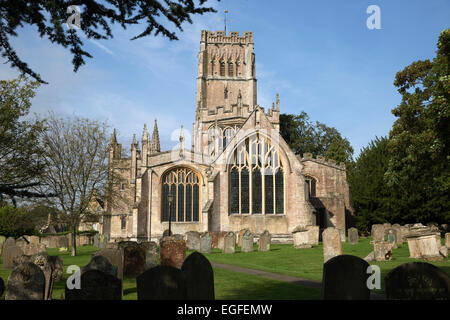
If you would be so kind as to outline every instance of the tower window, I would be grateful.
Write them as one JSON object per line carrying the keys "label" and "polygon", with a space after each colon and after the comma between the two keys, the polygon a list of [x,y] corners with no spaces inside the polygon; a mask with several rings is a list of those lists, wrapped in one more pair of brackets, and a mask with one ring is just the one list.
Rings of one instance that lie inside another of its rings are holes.
{"label": "tower window", "polygon": [[126,228],[126,218],[124,215],[121,219],[121,230],[125,230]]}
{"label": "tower window", "polygon": [[233,63],[229,62],[228,65],[228,76],[232,77],[234,76],[233,71]]}
{"label": "tower window", "polygon": [[224,90],[224,99],[228,99],[228,90],[226,87]]}
{"label": "tower window", "polygon": [[224,62],[220,62],[220,76],[225,76],[225,64]]}

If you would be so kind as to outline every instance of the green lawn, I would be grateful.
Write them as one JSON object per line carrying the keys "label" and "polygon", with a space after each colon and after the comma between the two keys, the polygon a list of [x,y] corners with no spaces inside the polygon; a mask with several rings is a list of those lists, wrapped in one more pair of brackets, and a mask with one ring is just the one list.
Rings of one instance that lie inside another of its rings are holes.
{"label": "green lawn", "polygon": [[[214,249],[212,253],[205,255],[210,261],[224,263],[242,267],[298,277],[318,281],[322,281],[323,261],[323,249],[321,244],[310,249],[296,249],[291,245],[273,244],[270,252],[258,252],[255,244],[255,252],[245,253],[240,252],[240,248],[237,249],[235,254],[222,254],[220,250]],[[303,287],[289,283],[231,271],[218,268],[214,268],[215,291],[216,299],[320,299],[320,290]],[[70,252],[62,253],[55,249],[47,249],[49,254],[62,256],[64,264],[64,279],[54,285],[53,299],[61,299],[64,293],[65,283],[70,274],[65,273],[69,265],[85,266],[90,260],[91,256],[97,249],[91,246],[83,246],[78,248],[78,253],[77,257],[71,257]],[[382,273],[382,293],[384,290],[384,276],[391,270],[401,264],[413,261],[424,261],[409,258],[408,246],[405,244],[393,250],[393,259],[389,261],[371,263],[379,266]],[[361,239],[357,246],[343,243],[343,253],[357,256],[363,258],[369,254],[373,247],[370,243],[370,239]],[[129,300],[137,299],[136,285],[135,278],[124,278],[123,285],[123,300]],[[431,263],[441,268],[450,276],[450,262],[448,258],[444,260]],[[6,283],[10,270],[5,270],[0,263],[0,275]],[[192,252],[188,251],[187,256]]]}

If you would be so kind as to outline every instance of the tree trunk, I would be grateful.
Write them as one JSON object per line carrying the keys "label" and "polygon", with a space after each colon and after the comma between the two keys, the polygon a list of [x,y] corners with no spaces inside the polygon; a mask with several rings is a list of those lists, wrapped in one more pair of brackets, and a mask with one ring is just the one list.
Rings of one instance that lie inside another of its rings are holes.
{"label": "tree trunk", "polygon": [[75,225],[72,230],[72,256],[76,256],[76,231],[77,227]]}

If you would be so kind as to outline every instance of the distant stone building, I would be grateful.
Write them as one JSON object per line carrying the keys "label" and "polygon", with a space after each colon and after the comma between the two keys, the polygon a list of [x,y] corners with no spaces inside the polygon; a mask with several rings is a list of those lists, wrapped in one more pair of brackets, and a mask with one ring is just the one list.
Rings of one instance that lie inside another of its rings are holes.
{"label": "distant stone building", "polygon": [[237,231],[246,228],[257,234],[267,230],[275,237],[289,235],[296,226],[319,225],[321,229],[332,226],[344,231],[346,227],[346,215],[351,214],[349,189],[344,165],[307,155],[302,158],[294,154],[279,133],[280,100],[277,94],[276,100],[267,111],[257,104],[257,86],[253,37],[253,32],[245,32],[241,37],[237,31],[227,35],[222,31],[202,31],[198,59],[197,91],[192,146],[185,147],[183,129],[180,135],[180,144],[173,150],[161,151],[156,119],[151,138],[145,125],[140,146],[134,137],[131,146],[131,157],[123,158],[114,131],[110,145],[110,167],[124,179],[117,187],[127,200],[106,202],[101,231],[112,240],[122,238],[134,240],[158,239],[168,227],[170,218],[173,233],[184,233],[188,231]]}

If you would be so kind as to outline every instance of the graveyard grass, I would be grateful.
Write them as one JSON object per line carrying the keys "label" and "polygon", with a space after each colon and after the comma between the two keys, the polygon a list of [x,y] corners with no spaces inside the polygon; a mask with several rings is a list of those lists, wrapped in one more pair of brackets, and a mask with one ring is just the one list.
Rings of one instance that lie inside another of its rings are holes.
{"label": "graveyard grass", "polygon": [[[318,281],[322,281],[323,259],[323,248],[321,244],[310,249],[295,249],[292,245],[284,244],[272,244],[270,252],[258,252],[255,243],[255,252],[241,253],[238,246],[235,254],[222,254],[220,250],[214,248],[212,253],[204,255],[212,262],[216,262],[291,276]],[[217,299],[225,300],[230,299],[241,299],[282,300],[320,299],[320,289],[315,289],[253,275],[245,274],[214,267],[215,295]],[[60,252],[56,249],[46,249],[50,255],[58,255],[63,258],[64,266],[63,280],[56,283],[53,290],[53,299],[63,299],[65,284],[70,274],[65,273],[68,265],[84,266],[89,263],[92,254],[99,250],[91,246],[80,246],[76,257],[72,257],[69,252]],[[393,259],[389,261],[378,262],[374,261],[369,264],[379,265],[381,272],[381,289],[375,292],[384,292],[384,277],[391,270],[404,263],[424,260],[410,259],[408,247],[406,243],[393,250]],[[371,252],[373,247],[369,238],[360,239],[358,245],[351,245],[347,242],[343,243],[343,254],[349,254],[363,258]],[[123,283],[123,300],[133,300],[137,299],[136,283],[135,278],[129,278],[125,277]],[[441,268],[450,276],[450,260],[447,258],[441,261],[429,262]],[[0,277],[6,282],[11,270],[5,270],[0,264]],[[188,255],[193,251],[188,251]]]}

